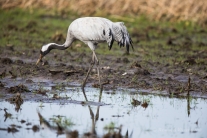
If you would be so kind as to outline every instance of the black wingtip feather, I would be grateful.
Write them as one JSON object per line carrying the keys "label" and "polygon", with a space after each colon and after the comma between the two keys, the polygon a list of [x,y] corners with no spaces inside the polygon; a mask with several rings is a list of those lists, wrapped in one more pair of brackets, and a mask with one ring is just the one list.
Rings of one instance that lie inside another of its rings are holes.
{"label": "black wingtip feather", "polygon": [[111,31],[111,28],[109,31],[109,36],[113,37],[111,39],[111,41],[108,47],[109,47],[109,50],[111,50],[114,40],[114,37]]}
{"label": "black wingtip feather", "polygon": [[129,52],[129,44],[127,42],[126,46],[128,54]]}
{"label": "black wingtip feather", "polygon": [[132,48],[133,52],[134,51],[133,42],[131,38],[130,39],[130,44]]}

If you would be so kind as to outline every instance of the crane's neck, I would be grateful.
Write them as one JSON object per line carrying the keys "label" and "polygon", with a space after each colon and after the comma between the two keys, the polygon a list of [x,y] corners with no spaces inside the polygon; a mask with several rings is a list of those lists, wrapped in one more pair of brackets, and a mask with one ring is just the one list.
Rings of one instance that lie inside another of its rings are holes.
{"label": "crane's neck", "polygon": [[74,39],[69,36],[67,36],[65,43],[61,45],[60,44],[52,43],[47,44],[42,47],[41,51],[43,55],[45,55],[49,53],[52,49],[55,49],[64,50],[71,46],[71,45],[74,40]]}
{"label": "crane's neck", "polygon": [[45,45],[44,45],[41,50],[42,52],[47,51],[49,52],[50,50],[55,49],[63,50],[67,48],[66,46],[65,48],[65,44],[62,45],[54,43],[50,43]]}
{"label": "crane's neck", "polygon": [[70,47],[74,40],[75,39],[73,35],[71,35],[69,31],[68,31],[66,40],[64,44],[60,45],[61,44],[51,43],[47,44],[42,46],[41,51],[40,49],[40,54],[39,58],[36,63],[36,66],[41,60],[42,62],[42,58],[46,55],[53,49],[65,50],[66,49],[69,47]]}

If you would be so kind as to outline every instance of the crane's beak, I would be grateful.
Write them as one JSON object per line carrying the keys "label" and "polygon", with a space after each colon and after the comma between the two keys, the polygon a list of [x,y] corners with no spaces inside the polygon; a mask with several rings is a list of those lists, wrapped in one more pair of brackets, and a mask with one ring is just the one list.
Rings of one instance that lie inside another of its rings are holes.
{"label": "crane's beak", "polygon": [[36,63],[37,66],[39,62],[42,62],[43,55],[41,53]]}

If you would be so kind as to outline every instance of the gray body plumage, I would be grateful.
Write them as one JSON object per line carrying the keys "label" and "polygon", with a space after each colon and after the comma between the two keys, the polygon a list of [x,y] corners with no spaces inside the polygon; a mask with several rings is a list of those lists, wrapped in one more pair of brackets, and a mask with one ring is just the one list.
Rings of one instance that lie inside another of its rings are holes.
{"label": "gray body plumage", "polygon": [[63,49],[67,48],[71,45],[74,40],[79,40],[83,42],[89,46],[91,50],[95,50],[95,48],[98,43],[107,42],[110,50],[112,46],[114,41],[118,42],[118,44],[121,48],[121,46],[126,46],[128,52],[129,52],[129,48],[131,45],[133,50],[133,48],[132,41],[123,22],[115,22],[115,23],[105,18],[97,17],[82,17],[84,18],[79,18],[73,21],[70,25],[68,29],[66,41],[63,45],[59,45],[54,43],[50,43],[46,45],[43,46],[41,50],[43,54],[45,52],[46,54],[49,53],[47,50],[56,49]]}
{"label": "gray body plumage", "polygon": [[87,44],[90,42],[91,42],[96,45],[96,44],[107,41],[109,48],[110,50],[112,46],[114,41],[117,41],[120,46],[125,46],[127,47],[127,51],[129,50],[128,46],[132,45],[132,41],[123,22],[118,22],[114,23],[111,21],[107,19],[99,17],[83,17],[85,18],[80,18],[73,21],[69,27],[68,32],[68,34],[72,34],[75,38],[82,41]]}

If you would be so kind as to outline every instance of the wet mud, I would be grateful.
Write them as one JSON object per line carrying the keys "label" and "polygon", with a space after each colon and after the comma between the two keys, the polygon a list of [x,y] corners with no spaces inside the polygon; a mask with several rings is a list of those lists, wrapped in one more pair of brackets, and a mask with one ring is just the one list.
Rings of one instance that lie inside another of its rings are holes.
{"label": "wet mud", "polygon": [[[189,93],[194,97],[202,97],[206,98],[207,92],[207,84],[206,86],[207,78],[205,73],[206,63],[198,64],[194,58],[188,58],[181,63],[167,64],[163,64],[156,62],[145,61],[140,58],[137,58],[132,52],[132,55],[124,55],[123,57],[119,57],[111,55],[106,57],[102,55],[98,56],[101,62],[99,66],[100,68],[101,81],[104,90],[115,90],[118,88],[133,88],[139,90],[148,90],[148,93],[153,93],[162,95],[185,96]],[[55,51],[48,54],[44,61],[44,65],[35,66],[35,63],[39,54],[39,49],[33,49],[19,50],[15,47],[9,48],[0,47],[1,51],[0,66],[0,78],[1,76],[0,85],[1,93],[5,95],[19,93],[30,94],[30,92],[43,95],[47,95],[47,91],[40,88],[52,85],[62,87],[74,84],[81,86],[81,84],[85,78],[87,71],[90,66],[90,52],[78,54],[78,51],[68,49],[65,51]],[[98,78],[96,70],[94,66],[87,82],[87,87],[92,87],[99,88]],[[22,52],[14,55],[14,51]],[[202,56],[202,51],[198,56]],[[187,82],[190,78],[191,82]],[[28,53],[32,54],[29,57]],[[202,69],[205,72],[201,72]]]}

